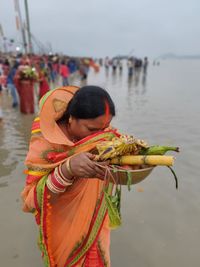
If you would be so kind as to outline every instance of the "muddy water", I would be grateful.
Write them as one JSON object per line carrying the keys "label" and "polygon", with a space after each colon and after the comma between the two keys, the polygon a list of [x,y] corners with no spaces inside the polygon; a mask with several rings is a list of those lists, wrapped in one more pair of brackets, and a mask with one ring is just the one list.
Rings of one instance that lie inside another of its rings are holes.
{"label": "muddy water", "polygon": [[[112,266],[117,267],[125,266],[130,267],[200,267],[200,261],[200,185],[199,178],[200,144],[199,140],[200,132],[200,109],[199,105],[200,93],[199,87],[200,81],[200,61],[162,61],[160,66],[150,65],[146,76],[141,72],[128,79],[125,65],[123,72],[113,74],[111,69],[107,74],[103,68],[99,74],[91,72],[88,79],[88,84],[95,84],[105,87],[114,99],[117,109],[117,116],[112,123],[125,132],[131,133],[146,140],[151,144],[157,144],[176,145],[180,147],[181,153],[176,156],[175,170],[179,178],[179,190],[177,191],[171,174],[166,167],[157,167],[148,178],[138,185],[132,187],[131,193],[125,187],[123,191],[122,210],[123,223],[121,228],[112,232],[111,249]],[[26,154],[31,124],[33,116],[22,115],[17,111],[10,108],[11,101],[10,96],[5,93],[3,97],[4,109],[4,119],[0,126],[0,209],[1,215],[0,226],[0,234],[1,238],[0,245],[1,266],[32,267],[43,267],[36,245],[37,231],[31,215],[23,214],[20,209],[20,192],[24,183],[23,168],[23,161]],[[80,84],[76,80],[74,84]]]}

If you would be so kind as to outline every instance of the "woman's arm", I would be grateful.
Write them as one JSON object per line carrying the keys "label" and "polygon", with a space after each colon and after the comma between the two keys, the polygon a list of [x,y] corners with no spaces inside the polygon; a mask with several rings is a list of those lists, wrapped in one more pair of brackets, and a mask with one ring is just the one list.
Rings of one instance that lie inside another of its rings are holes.
{"label": "woman's arm", "polygon": [[[79,153],[79,154],[67,159],[66,161],[59,166],[55,168],[53,172],[48,176],[47,185],[50,196],[51,196],[50,201],[53,204],[59,198],[60,194],[64,193],[67,187],[73,184],[75,178],[97,178],[103,180],[105,175],[105,168],[96,165],[96,163],[91,159],[95,158],[93,154],[86,152],[82,152],[84,153]],[[108,165],[108,162],[104,162],[100,164],[103,165]]]}
{"label": "woman's arm", "polygon": [[[59,168],[58,169],[53,171],[54,178],[52,180],[52,173],[50,174],[49,175],[47,184],[48,192],[50,196],[50,203],[52,204],[56,202],[56,201],[59,197],[61,192],[56,192],[54,189],[54,183],[58,183],[62,184],[63,181],[63,187],[65,184],[65,189],[73,183],[75,177],[74,177],[70,168],[69,161],[71,159],[68,159],[58,167],[55,168]],[[66,183],[64,182],[68,182],[68,186]],[[64,189],[63,192],[65,191]],[[59,170],[59,173],[58,171]],[[57,177],[58,176],[60,177]],[[62,189],[62,186],[61,187]]]}

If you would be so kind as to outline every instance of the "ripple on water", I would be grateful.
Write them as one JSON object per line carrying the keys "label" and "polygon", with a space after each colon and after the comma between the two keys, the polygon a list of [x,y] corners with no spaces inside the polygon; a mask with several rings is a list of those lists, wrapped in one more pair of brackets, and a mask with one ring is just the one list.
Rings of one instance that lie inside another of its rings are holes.
{"label": "ripple on water", "polygon": [[17,110],[11,109],[8,105],[8,100],[4,94],[4,100],[5,105],[4,110],[4,122],[0,126],[1,127],[0,132],[0,159],[1,177],[8,176],[8,179],[10,179],[10,174],[16,167],[19,162],[23,162],[25,158],[28,145],[29,133],[31,126],[32,121],[34,116],[30,115],[25,116],[20,114]]}
{"label": "ripple on water", "polygon": [[8,182],[0,182],[0,188],[7,187],[8,187]]}

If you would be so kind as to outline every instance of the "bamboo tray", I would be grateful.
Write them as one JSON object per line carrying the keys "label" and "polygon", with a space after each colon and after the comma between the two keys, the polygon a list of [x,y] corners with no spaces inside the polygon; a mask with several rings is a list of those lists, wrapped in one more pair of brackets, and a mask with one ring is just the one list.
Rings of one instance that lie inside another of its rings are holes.
{"label": "bamboo tray", "polygon": [[154,166],[150,167],[148,166],[141,169],[134,170],[124,169],[115,167],[111,167],[111,172],[114,177],[115,180],[117,184],[126,185],[127,185],[128,177],[128,172],[130,173],[132,180],[131,184],[135,184],[139,183],[145,179],[152,171],[154,168]]}

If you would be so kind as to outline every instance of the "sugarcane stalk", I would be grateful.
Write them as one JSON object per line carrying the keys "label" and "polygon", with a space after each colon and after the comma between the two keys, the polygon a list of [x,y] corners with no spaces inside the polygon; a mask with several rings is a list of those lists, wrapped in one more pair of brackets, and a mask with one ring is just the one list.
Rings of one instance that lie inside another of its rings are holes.
{"label": "sugarcane stalk", "polygon": [[111,159],[111,160],[110,164],[119,165],[151,165],[155,166],[159,165],[166,166],[172,166],[174,162],[174,157],[172,156],[167,156],[161,155],[163,156],[157,155],[146,155],[142,156],[136,155],[129,155],[125,156],[118,157]]}

